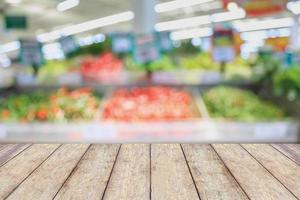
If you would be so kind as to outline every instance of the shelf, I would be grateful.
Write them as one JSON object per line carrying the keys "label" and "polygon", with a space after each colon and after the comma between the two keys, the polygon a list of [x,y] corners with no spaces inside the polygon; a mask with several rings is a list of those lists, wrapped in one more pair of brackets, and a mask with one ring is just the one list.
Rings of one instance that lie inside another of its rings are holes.
{"label": "shelf", "polygon": [[209,120],[192,120],[194,121],[176,122],[156,122],[134,123],[101,122],[86,124],[80,124],[76,123],[64,124],[39,123],[29,124],[0,124],[0,142],[57,142],[62,143],[78,142],[87,143],[122,143],[127,142],[131,143],[135,142],[142,143],[170,142],[205,143],[218,143],[229,142],[238,143],[253,142],[257,143],[270,142],[274,143],[281,142],[295,143],[300,142],[299,125],[295,122],[244,123],[238,122],[220,122]]}

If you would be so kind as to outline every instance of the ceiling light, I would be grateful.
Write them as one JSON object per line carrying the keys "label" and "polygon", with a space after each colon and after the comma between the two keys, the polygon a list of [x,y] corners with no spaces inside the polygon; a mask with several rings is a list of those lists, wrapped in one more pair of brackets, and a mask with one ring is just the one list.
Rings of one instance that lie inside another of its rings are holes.
{"label": "ceiling light", "polygon": [[75,25],[70,26],[63,29],[62,30],[62,34],[66,36],[87,31],[98,28],[114,24],[126,21],[129,21],[133,19],[134,17],[134,13],[131,11],[127,11],[129,12],[123,12],[118,14],[112,15],[105,17],[89,21]]}
{"label": "ceiling light", "polygon": [[179,40],[195,38],[204,37],[208,37],[212,35],[213,33],[213,32],[212,28],[210,28],[206,27],[208,28],[203,28],[189,29],[178,31],[172,32],[170,35],[171,39],[174,40]]}
{"label": "ceiling light", "polygon": [[131,21],[134,17],[134,13],[131,11],[126,11],[128,12],[123,12],[118,14],[112,15],[105,17],[89,21],[75,25],[71,25],[64,28],[49,32],[50,33],[45,33],[37,35],[37,37],[38,41],[43,42],[49,42],[57,39],[61,37],[62,36],[66,36],[87,31],[105,26],[106,26],[126,21]]}
{"label": "ceiling light", "polygon": [[169,21],[157,23],[155,26],[155,30],[158,31],[163,31],[181,29],[185,28],[194,27],[202,25],[211,24],[212,22],[216,23],[217,22],[229,21],[239,19],[246,17],[246,13],[242,8],[238,8],[231,11],[212,14],[211,16],[207,15],[203,16],[193,17],[182,19]]}
{"label": "ceiling light", "polygon": [[7,55],[3,53],[1,54],[0,55],[0,66],[4,68],[6,68],[10,66],[11,66],[11,61]]}
{"label": "ceiling light", "polygon": [[160,31],[172,30],[185,28],[198,26],[201,25],[210,24],[211,22],[209,14],[204,16],[201,16],[188,18],[176,20],[169,21],[158,23],[155,26],[155,30]]}
{"label": "ceiling light", "polygon": [[57,31],[54,31],[47,33],[38,34],[37,36],[37,40],[40,42],[47,42],[55,40],[61,37],[61,32],[59,30],[55,30]]}
{"label": "ceiling light", "polygon": [[80,2],[79,0],[66,0],[62,2],[57,5],[57,10],[61,12],[65,11],[74,7],[78,6]]}
{"label": "ceiling light", "polygon": [[14,41],[1,45],[0,50],[1,53],[5,53],[18,50],[20,47],[20,42],[18,41]]}
{"label": "ceiling light", "polygon": [[214,23],[228,21],[239,19],[245,18],[246,17],[246,13],[244,9],[240,8],[234,10],[233,11],[218,13],[211,15],[212,20]]}
{"label": "ceiling light", "polygon": [[169,2],[157,4],[154,8],[157,13],[158,11],[158,13],[170,11],[182,8],[189,7],[199,4],[201,4],[213,1],[214,0],[174,0]]}
{"label": "ceiling light", "polygon": [[286,27],[291,27],[294,23],[293,19],[289,17],[286,18],[272,19],[260,21],[256,20],[252,20],[247,22],[239,21],[235,21],[233,24],[236,30],[240,32],[245,32],[250,31],[261,30]]}
{"label": "ceiling light", "polygon": [[231,2],[227,4],[227,8],[229,11],[233,11],[239,9],[238,5],[234,2]]}
{"label": "ceiling light", "polygon": [[5,2],[9,4],[16,5],[22,2],[20,1],[22,0],[5,0]]}
{"label": "ceiling light", "polygon": [[287,5],[288,11],[289,9],[292,13],[298,15],[296,14],[300,14],[300,1],[291,1],[293,2],[288,2]]}

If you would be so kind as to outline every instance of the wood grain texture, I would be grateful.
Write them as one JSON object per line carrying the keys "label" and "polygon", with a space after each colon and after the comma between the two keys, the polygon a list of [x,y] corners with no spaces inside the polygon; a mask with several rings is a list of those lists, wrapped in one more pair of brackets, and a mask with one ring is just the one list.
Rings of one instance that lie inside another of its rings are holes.
{"label": "wood grain texture", "polygon": [[66,144],[57,149],[47,160],[26,179],[14,192],[9,195],[7,199],[21,200],[43,200],[52,199],[69,175],[87,149],[89,145],[81,144]]}
{"label": "wood grain texture", "polygon": [[179,144],[155,144],[151,146],[151,187],[152,191],[151,195],[152,199],[157,200],[163,200],[168,199],[177,200],[188,199],[190,200],[199,199],[197,192],[196,187],[193,182],[192,178],[185,160],[183,153]]}
{"label": "wood grain texture", "polygon": [[13,159],[8,162],[0,168],[0,199],[3,199],[5,197],[16,187],[33,171],[54,151],[58,148],[59,145],[53,144],[49,145],[43,144],[36,144],[31,146]]}
{"label": "wood grain texture", "polygon": [[263,144],[244,144],[243,147],[254,157],[270,172],[296,196],[300,199],[300,166],[295,163],[275,149],[272,146]]}
{"label": "wood grain texture", "polygon": [[114,199],[131,200],[139,200],[150,199],[150,145],[142,144],[126,144],[122,145],[110,178],[106,191],[104,195],[104,199],[109,199],[116,200]]}
{"label": "wood grain texture", "polygon": [[0,149],[0,166],[1,166],[14,157],[25,149],[31,145],[29,144],[6,144],[8,145],[3,145]]}
{"label": "wood grain texture", "polygon": [[248,199],[243,191],[219,158],[215,151],[214,151],[210,145],[188,144],[183,144],[182,146],[192,173],[194,179],[199,192],[200,196],[202,200],[243,200]]}
{"label": "wood grain texture", "polygon": [[238,182],[250,198],[252,200],[295,200],[296,198],[278,181],[265,169],[245,150],[241,146],[237,144],[217,144],[212,145],[225,163]]}
{"label": "wood grain texture", "polygon": [[299,165],[300,165],[300,144],[276,144],[272,145],[272,146],[285,155],[291,159]]}
{"label": "wood grain texture", "polygon": [[65,199],[80,200],[86,200],[84,199],[93,200],[98,200],[102,196],[106,186],[120,145],[92,145],[89,149],[72,174],[64,185],[59,192],[55,198],[56,200],[60,199],[65,200]]}

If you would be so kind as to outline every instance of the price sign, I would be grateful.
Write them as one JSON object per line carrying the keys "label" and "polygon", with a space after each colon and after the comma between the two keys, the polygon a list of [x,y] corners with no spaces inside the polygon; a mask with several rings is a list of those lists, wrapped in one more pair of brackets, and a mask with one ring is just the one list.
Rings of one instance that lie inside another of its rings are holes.
{"label": "price sign", "polygon": [[289,44],[289,38],[287,37],[278,37],[274,38],[267,38],[265,42],[267,46],[268,45],[271,46],[274,51],[281,52],[285,52]]}
{"label": "price sign", "polygon": [[78,46],[76,42],[72,36],[67,36],[65,37],[61,37],[59,40],[59,41],[61,45],[61,47],[65,55],[66,55],[73,52],[78,49]]}
{"label": "price sign", "polygon": [[164,52],[165,52],[169,51],[173,49],[173,44],[170,38],[170,33],[168,32],[157,32],[156,35],[157,39],[159,43],[160,50]]}
{"label": "price sign", "polygon": [[42,51],[42,44],[36,40],[26,40],[22,39],[24,40],[20,40],[20,44],[21,48],[20,53],[20,60],[22,64],[27,65],[33,65],[38,66],[42,65],[44,61],[44,57]]}
{"label": "price sign", "polygon": [[134,57],[137,63],[146,63],[151,61],[156,60],[160,58],[160,54],[159,47],[158,45],[154,34],[148,34],[146,35],[142,35],[136,36],[135,40]]}
{"label": "price sign", "polygon": [[228,62],[232,61],[235,57],[234,38],[233,31],[230,29],[222,28],[218,28],[220,29],[215,29],[214,31],[212,40],[213,46],[212,56],[215,61],[220,62]]}
{"label": "price sign", "polygon": [[133,36],[131,34],[127,33],[114,33],[112,36],[112,48],[113,52],[118,53],[122,53],[131,52],[133,48]]}

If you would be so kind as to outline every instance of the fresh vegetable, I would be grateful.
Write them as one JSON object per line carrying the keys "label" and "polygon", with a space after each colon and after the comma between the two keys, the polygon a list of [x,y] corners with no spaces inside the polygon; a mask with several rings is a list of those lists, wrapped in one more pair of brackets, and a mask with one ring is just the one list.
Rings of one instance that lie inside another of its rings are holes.
{"label": "fresh vegetable", "polygon": [[288,96],[286,97],[290,100],[299,100],[300,98],[300,67],[298,66],[292,66],[292,67],[285,69],[284,69],[276,74],[273,79],[274,89],[275,94],[282,96],[280,95]]}
{"label": "fresh vegetable", "polygon": [[122,61],[109,52],[108,52],[101,55],[97,58],[92,57],[88,57],[84,59],[81,65],[80,70],[82,74],[85,79],[95,81],[99,81],[102,83],[107,83],[113,81],[117,81],[120,77],[120,72],[121,74],[123,68],[123,64]]}
{"label": "fresh vegetable", "polygon": [[59,122],[76,121],[88,121],[93,120],[97,118],[99,114],[98,110],[99,106],[99,97],[93,94],[90,89],[83,88],[71,91],[70,91],[65,88],[61,88],[56,92],[50,94],[43,92],[37,92],[30,94],[11,95],[6,98],[0,98],[0,121],[20,122],[47,121]]}
{"label": "fresh vegetable", "polygon": [[133,71],[137,71],[148,70],[153,72],[160,71],[170,71],[175,70],[178,68],[172,60],[170,56],[164,55],[159,59],[151,62],[147,65],[145,64],[141,64],[137,63],[130,57],[126,57],[124,60],[125,64],[127,69]]}
{"label": "fresh vegetable", "polygon": [[252,64],[253,66],[253,72],[254,80],[261,84],[264,83],[271,83],[272,81],[272,77],[282,68],[281,63],[272,53],[268,52],[260,52],[260,53],[256,61]]}
{"label": "fresh vegetable", "polygon": [[284,117],[284,113],[281,109],[270,103],[262,100],[253,93],[251,92],[229,87],[220,86],[210,90],[205,93],[203,97],[206,104],[208,110],[212,117],[217,118],[225,118],[235,120],[247,121],[268,120],[274,120],[279,119]]}
{"label": "fresh vegetable", "polygon": [[167,71],[176,70],[176,66],[175,65],[171,59],[171,58],[165,55],[165,56],[162,57],[158,60],[151,62],[148,68],[149,71]]}
{"label": "fresh vegetable", "polygon": [[183,68],[190,70],[196,70],[194,69],[201,70],[217,70],[219,69],[219,65],[213,61],[209,53],[200,53],[195,56],[191,57],[186,56],[180,60],[180,66]]}
{"label": "fresh vegetable", "polygon": [[143,71],[145,70],[145,66],[134,61],[134,59],[130,56],[128,56],[124,58],[124,64],[129,71]]}
{"label": "fresh vegetable", "polygon": [[41,67],[38,73],[37,79],[39,83],[56,83],[57,79],[60,75],[66,74],[67,72],[79,70],[77,68],[73,66],[71,61],[65,61],[53,60],[51,61],[47,61],[47,63]]}
{"label": "fresh vegetable", "polygon": [[187,92],[166,87],[147,87],[143,88],[134,88],[129,90],[123,89],[117,90],[109,100],[105,104],[103,114],[104,119],[110,120],[123,121],[154,121],[177,120],[181,120],[191,118],[195,116],[194,112],[191,106],[192,102],[192,98]]}
{"label": "fresh vegetable", "polygon": [[253,75],[253,72],[249,62],[247,60],[240,58],[242,57],[238,57],[233,61],[231,62],[226,64],[225,77],[228,80],[234,80],[238,81],[251,80]]}

